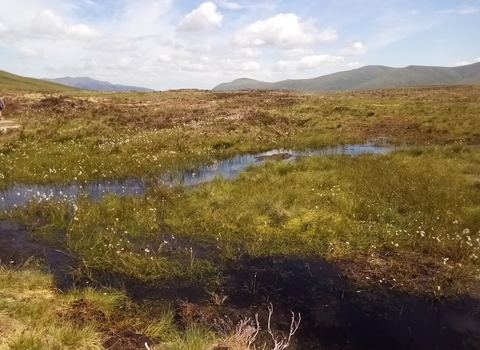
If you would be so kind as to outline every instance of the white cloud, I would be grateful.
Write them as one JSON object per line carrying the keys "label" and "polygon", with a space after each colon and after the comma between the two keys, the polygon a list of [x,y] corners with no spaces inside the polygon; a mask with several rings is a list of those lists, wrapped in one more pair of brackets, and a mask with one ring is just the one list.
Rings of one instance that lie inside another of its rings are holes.
{"label": "white cloud", "polygon": [[109,38],[107,39],[96,40],[90,47],[96,52],[135,52],[139,50],[138,45],[136,45],[136,41],[131,39],[123,38]]}
{"label": "white cloud", "polygon": [[342,50],[341,53],[343,55],[360,55],[365,54],[367,50],[365,46],[364,46],[362,42],[356,42],[354,43],[348,47]]}
{"label": "white cloud", "polygon": [[335,56],[323,54],[324,55],[316,55],[308,56],[304,57],[299,60],[292,60],[286,61],[282,60],[278,61],[275,66],[275,70],[279,71],[288,72],[293,72],[314,69],[322,68],[326,66],[336,65],[338,63],[344,61],[344,57],[340,56]]}
{"label": "white cloud", "polygon": [[94,30],[83,24],[76,24],[78,25],[69,26],[65,26],[64,28],[64,32],[66,36],[72,39],[92,39],[100,37],[100,33]]}
{"label": "white cloud", "polygon": [[475,63],[480,62],[480,57],[477,58],[472,61],[466,61],[468,60],[460,61],[455,63],[454,66],[460,66],[469,65]]}
{"label": "white cloud", "polygon": [[162,54],[158,56],[158,62],[160,62],[167,63],[172,62],[172,57],[170,55]]}
{"label": "white cloud", "polygon": [[0,34],[7,32],[9,29],[6,25],[0,22]]}
{"label": "white cloud", "polygon": [[467,7],[459,10],[457,9],[453,9],[438,11],[438,13],[443,14],[458,14],[467,15],[476,13],[480,11],[478,8],[472,7]]}
{"label": "white cloud", "polygon": [[346,64],[346,67],[349,68],[358,68],[363,66],[365,65],[359,62],[350,62]]}
{"label": "white cloud", "polygon": [[19,59],[29,59],[38,57],[38,54],[34,49],[27,47],[24,46],[17,49],[17,55]]}
{"label": "white cloud", "polygon": [[319,32],[310,21],[302,22],[297,15],[290,13],[285,14],[281,13],[268,19],[257,21],[239,30],[233,37],[233,43],[238,46],[245,47],[276,46],[286,49],[311,45],[317,42],[324,41],[332,41],[338,38],[336,31],[329,28]]}
{"label": "white cloud", "polygon": [[184,60],[180,65],[181,70],[185,71],[194,72],[203,72],[212,71],[212,68],[205,64],[204,63],[195,61],[193,62],[189,60]]}
{"label": "white cloud", "polygon": [[194,43],[187,46],[184,49],[189,52],[197,54],[212,54],[216,51],[217,47],[215,47],[214,43],[202,42],[197,42],[199,43]]}
{"label": "white cloud", "polygon": [[179,31],[187,32],[191,32],[204,30],[209,29],[216,27],[220,27],[223,19],[223,15],[217,10],[217,6],[211,2],[204,2],[196,9],[195,9],[185,16],[178,26]]}
{"label": "white cloud", "polygon": [[[184,71],[197,72],[223,72],[227,74],[230,72],[256,72],[260,70],[261,66],[259,62],[251,60],[224,58],[220,58],[213,56],[202,56],[194,60],[187,56],[181,57],[173,57],[174,61],[170,62],[171,57],[158,58],[158,62],[162,64],[164,63],[176,63],[175,67]],[[169,68],[174,68],[171,64]]]}
{"label": "white cloud", "polygon": [[260,65],[258,62],[252,61],[248,61],[250,62],[244,62],[241,66],[241,70],[245,72],[251,72],[260,70]]}
{"label": "white cloud", "polygon": [[479,12],[479,9],[471,7],[463,9],[458,12],[460,14],[471,14]]}
{"label": "white cloud", "polygon": [[86,59],[82,59],[77,65],[74,65],[70,68],[75,70],[76,69],[82,70],[86,69],[87,70],[92,69],[94,70],[98,68],[99,66],[99,64],[97,60],[93,58],[84,58]]}
{"label": "white cloud", "polygon": [[228,71],[243,72],[255,72],[260,70],[260,65],[258,62],[254,61],[250,61],[244,62],[237,60],[226,60],[222,62],[221,61],[222,70]]}
{"label": "white cloud", "polygon": [[[107,28],[117,36],[121,35],[128,38],[134,38],[158,35],[159,32],[168,37],[172,31],[168,22],[172,15],[171,13],[173,0],[124,0],[120,1],[116,0],[109,0],[115,4],[110,6],[114,7],[118,7],[118,13],[110,23],[107,22]],[[121,6],[124,2],[126,7]]]}
{"label": "white cloud", "polygon": [[231,2],[226,0],[217,0],[213,1],[219,6],[222,7],[224,7],[231,10],[238,10],[243,8],[242,5],[239,4],[235,2]]}
{"label": "white cloud", "polygon": [[303,47],[301,48],[296,48],[292,49],[284,50],[281,52],[282,56],[290,60],[297,59],[308,56],[312,56],[315,55],[316,50],[313,49],[315,48],[307,47]]}
{"label": "white cloud", "polygon": [[239,52],[242,57],[252,58],[261,56],[262,53],[261,50],[254,48],[241,48]]}
{"label": "white cloud", "polygon": [[36,15],[29,23],[27,31],[29,36],[36,37],[40,36],[45,38],[49,38],[55,40],[64,38],[71,39],[76,39],[80,40],[97,38],[101,36],[100,32],[92,29],[84,24],[69,25],[64,22],[60,16],[49,10],[43,10]]}
{"label": "white cloud", "polygon": [[51,35],[53,36],[61,34],[63,26],[63,22],[60,17],[55,14],[49,10],[45,10],[38,13],[35,17],[30,23],[30,28],[31,32],[40,35],[44,34],[45,35]]}

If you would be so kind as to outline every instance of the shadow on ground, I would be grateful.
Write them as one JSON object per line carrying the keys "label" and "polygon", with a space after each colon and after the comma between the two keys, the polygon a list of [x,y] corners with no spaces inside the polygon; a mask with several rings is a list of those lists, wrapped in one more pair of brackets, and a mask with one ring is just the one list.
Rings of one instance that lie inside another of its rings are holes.
{"label": "shadow on ground", "polygon": [[[216,318],[224,318],[236,322],[246,317],[254,318],[255,313],[259,313],[259,320],[263,330],[259,336],[259,341],[269,341],[269,335],[265,332],[268,316],[267,307],[270,303],[276,306],[271,325],[280,334],[287,334],[290,326],[291,311],[302,314],[302,322],[299,330],[294,336],[290,349],[348,349],[357,350],[404,349],[469,350],[480,349],[480,300],[465,296],[459,296],[454,300],[433,300],[425,296],[417,296],[391,291],[385,287],[378,293],[373,290],[354,290],[351,283],[337,267],[320,259],[305,259],[286,257],[244,258],[228,263],[222,273],[202,285],[198,281],[176,280],[166,284],[164,280],[148,284],[101,272],[90,284],[105,284],[124,288],[131,297],[138,302],[170,301],[178,306],[179,321],[209,322]],[[74,282],[70,275],[70,268],[75,266],[75,259],[67,253],[28,239],[28,230],[22,225],[6,221],[0,221],[0,259],[3,264],[18,265],[32,257],[43,260],[54,274],[60,288],[72,286]],[[74,283],[87,283],[83,280]]]}

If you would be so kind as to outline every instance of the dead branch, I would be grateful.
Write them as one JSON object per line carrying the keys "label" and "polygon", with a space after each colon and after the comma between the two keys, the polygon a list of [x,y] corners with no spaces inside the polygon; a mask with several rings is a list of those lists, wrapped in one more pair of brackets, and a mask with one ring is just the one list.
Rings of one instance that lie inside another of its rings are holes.
{"label": "dead branch", "polygon": [[270,303],[268,307],[269,314],[268,319],[267,329],[271,337],[274,342],[274,348],[271,350],[284,350],[290,345],[291,337],[295,334],[299,327],[301,320],[301,315],[302,314],[298,313],[298,319],[297,320],[295,313],[291,310],[292,316],[289,334],[287,338],[280,338],[276,337],[271,329],[271,318],[273,314],[274,309],[272,304]]}

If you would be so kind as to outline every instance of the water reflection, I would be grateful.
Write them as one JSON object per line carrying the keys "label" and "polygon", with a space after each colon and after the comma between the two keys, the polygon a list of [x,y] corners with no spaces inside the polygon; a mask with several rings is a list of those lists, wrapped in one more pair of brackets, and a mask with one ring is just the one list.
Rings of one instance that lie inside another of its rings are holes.
{"label": "water reflection", "polygon": [[[144,180],[136,178],[128,178],[120,180],[102,180],[83,183],[51,184],[40,185],[36,184],[16,184],[0,192],[0,209],[5,210],[24,206],[30,201],[38,202],[55,200],[74,201],[82,194],[97,201],[107,194],[112,194],[120,196],[133,195],[143,195],[145,188]],[[261,153],[239,155],[225,160],[217,161],[194,170],[187,170],[179,174],[170,174],[162,176],[160,180],[168,185],[181,184],[191,186],[210,181],[219,176],[228,179],[232,178],[251,164],[261,164],[270,157],[278,156],[287,161],[292,161],[301,156],[324,155],[356,155],[366,153],[378,154],[387,152],[392,148],[376,146],[372,144],[356,144],[301,151],[286,149],[277,149]]]}

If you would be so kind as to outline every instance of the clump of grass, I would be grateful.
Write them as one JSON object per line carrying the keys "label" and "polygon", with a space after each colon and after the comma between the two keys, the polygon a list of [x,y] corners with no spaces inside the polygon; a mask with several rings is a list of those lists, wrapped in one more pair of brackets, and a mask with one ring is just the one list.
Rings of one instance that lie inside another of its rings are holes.
{"label": "clump of grass", "polygon": [[[186,325],[186,329],[180,329],[175,320],[175,315],[169,305],[139,305],[130,301],[124,293],[118,290],[106,288],[99,289],[87,288],[75,288],[61,295],[54,287],[52,276],[33,266],[26,265],[16,269],[0,265],[0,348],[24,350],[37,349],[103,350],[110,336],[128,328],[134,333],[148,337],[148,343],[152,349],[160,348],[184,350],[191,349],[206,349],[218,338],[206,325],[192,324]],[[158,347],[151,344],[158,343]]]}
{"label": "clump of grass", "polygon": [[4,348],[21,350],[26,349],[76,349],[80,350],[93,349],[103,349],[102,342],[102,336],[91,324],[78,328],[72,322],[59,321],[58,313],[65,309],[67,304],[55,293],[52,276],[31,268],[12,269],[4,266],[0,266],[0,347]]}
{"label": "clump of grass", "polygon": [[193,326],[189,327],[183,332],[176,335],[172,342],[165,344],[165,348],[169,350],[201,350],[208,349],[215,341],[216,337],[214,333],[206,328],[198,325]]}
{"label": "clump of grass", "polygon": [[69,221],[71,219],[72,205],[71,201],[54,200],[41,198],[40,200],[31,201],[23,208],[16,208],[4,214],[4,216],[21,222],[28,223],[32,237],[45,243],[58,246],[63,244],[63,233],[66,229]]}
{"label": "clump of grass", "polygon": [[104,197],[102,201],[96,202],[84,200],[75,205],[73,218],[68,227],[66,237],[66,247],[79,257],[86,267],[118,273],[145,281],[151,281],[157,279],[175,277],[191,277],[204,274],[213,269],[212,263],[204,259],[197,259],[192,247],[180,247],[173,249],[162,238],[162,229],[158,221],[155,203],[150,197],[143,198],[135,197],[119,197],[110,195]]}
{"label": "clump of grass", "polygon": [[148,309],[146,313],[145,318],[150,320],[144,330],[143,333],[148,336],[155,339],[159,339],[165,342],[169,342],[178,337],[178,329],[177,325],[175,321],[175,314],[169,307],[163,309],[160,314],[156,315],[152,321],[151,317],[152,317],[151,309]]}

